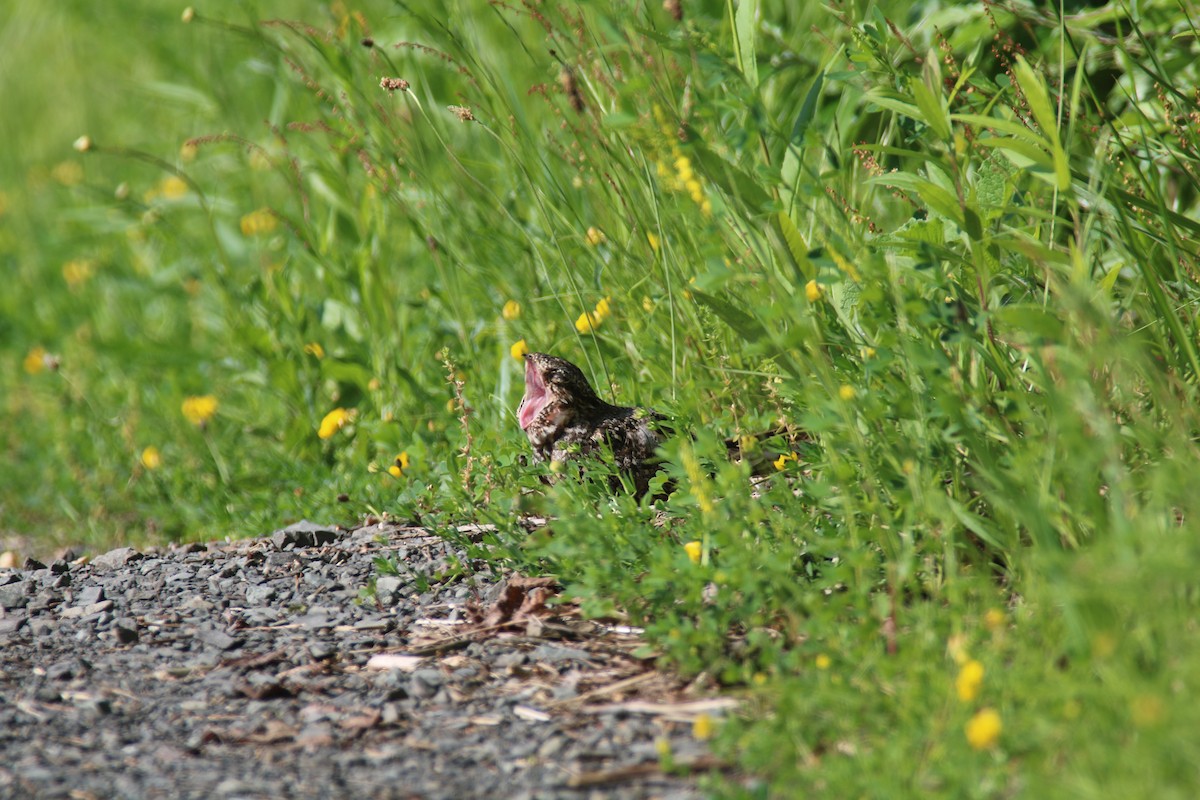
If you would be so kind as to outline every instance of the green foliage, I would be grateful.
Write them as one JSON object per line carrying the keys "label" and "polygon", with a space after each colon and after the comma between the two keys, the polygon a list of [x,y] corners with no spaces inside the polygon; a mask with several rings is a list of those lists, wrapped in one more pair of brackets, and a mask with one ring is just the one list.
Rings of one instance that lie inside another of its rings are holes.
{"label": "green foliage", "polygon": [[[778,1],[672,4],[494,5],[462,1],[434,9],[418,3],[339,5],[305,23],[275,20],[266,6],[244,19],[157,20],[151,7],[137,21],[162,27],[133,78],[158,103],[56,121],[30,93],[12,92],[17,114],[54,128],[57,151],[24,127],[10,131],[41,159],[34,167],[5,160],[7,212],[0,216],[0,260],[19,280],[0,299],[4,444],[14,468],[0,491],[0,526],[51,541],[253,534],[291,517],[388,513],[422,521],[468,548],[467,575],[483,559],[556,573],[592,614],[628,617],[668,665],[745,691],[747,712],[721,725],[717,745],[762,782],[713,784],[720,793],[947,796],[1195,794],[1196,652],[1194,568],[1198,353],[1196,69],[1191,18],[1176,4],[1112,5],[1061,19],[1038,7],[874,3],[853,10]],[[509,348],[519,342],[578,361],[607,398],[669,410],[682,432],[664,448],[672,494],[651,503],[609,494],[603,464],[589,465],[587,480],[521,463],[528,449],[513,419],[522,373]],[[781,437],[756,443],[766,479],[726,460],[724,440],[783,426],[809,437],[793,454]],[[999,712],[1000,737],[973,749],[964,727],[984,707]],[[198,426],[179,413],[186,397],[209,395],[219,402],[214,418]],[[961,659],[984,667],[977,697],[955,694]],[[64,38],[97,23],[77,9],[57,21]],[[479,543],[456,532],[468,518],[497,526]],[[549,527],[529,535],[517,518],[545,514]],[[65,149],[79,132],[92,136],[85,153]]]}

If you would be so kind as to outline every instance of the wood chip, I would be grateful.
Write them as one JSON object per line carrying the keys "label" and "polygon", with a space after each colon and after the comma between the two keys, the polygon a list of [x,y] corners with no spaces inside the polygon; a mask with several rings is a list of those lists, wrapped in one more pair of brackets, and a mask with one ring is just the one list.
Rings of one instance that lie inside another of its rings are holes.
{"label": "wood chip", "polygon": [[546,722],[551,719],[551,715],[539,709],[523,705],[518,705],[513,708],[513,713],[519,718],[527,721],[536,722]]}
{"label": "wood chip", "polygon": [[395,653],[380,653],[371,657],[366,664],[366,669],[381,670],[401,670],[405,672],[414,672],[425,659],[419,656]]}
{"label": "wood chip", "polygon": [[635,701],[583,707],[580,711],[593,714],[619,712],[648,714],[688,722],[698,714],[729,710],[738,706],[740,702],[733,698],[715,698],[713,699],[671,704],[642,701]]}

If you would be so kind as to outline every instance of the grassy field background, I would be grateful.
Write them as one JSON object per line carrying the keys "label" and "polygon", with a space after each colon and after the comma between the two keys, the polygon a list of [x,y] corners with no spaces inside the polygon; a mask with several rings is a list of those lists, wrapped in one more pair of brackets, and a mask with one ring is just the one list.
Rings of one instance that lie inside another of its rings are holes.
{"label": "grassy field background", "polygon": [[[446,531],[471,518],[498,528],[448,580],[465,580],[485,561],[558,575],[588,611],[642,624],[663,663],[746,694],[744,712],[695,726],[740,772],[708,779],[719,796],[1195,797],[1200,779],[1196,492],[1200,328],[1197,324],[1198,142],[1197,29],[1186,5],[715,2],[546,4],[250,3],[238,9],[18,1],[0,27],[0,266],[10,278],[0,296],[0,537],[24,552],[262,534],[302,516],[347,521],[382,511]],[[604,481],[542,483],[515,421],[523,346],[573,359],[614,402],[654,405],[690,432],[665,446],[677,492],[655,507],[604,491]],[[724,439],[782,426],[809,434],[758,483],[724,457]],[[515,521],[523,511],[551,515],[550,530],[530,536]]]}

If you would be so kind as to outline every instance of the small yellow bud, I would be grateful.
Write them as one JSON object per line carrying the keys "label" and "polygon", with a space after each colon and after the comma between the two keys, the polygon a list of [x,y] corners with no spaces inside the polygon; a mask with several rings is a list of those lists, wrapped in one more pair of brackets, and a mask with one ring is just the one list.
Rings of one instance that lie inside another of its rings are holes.
{"label": "small yellow bud", "polygon": [[843,385],[839,388],[838,393],[839,397],[844,401],[849,401],[855,398],[857,393],[854,387],[850,385]]}
{"label": "small yellow bud", "polygon": [[815,656],[815,666],[820,670],[828,670],[832,663],[831,658],[826,654],[822,653]]}
{"label": "small yellow bud", "polygon": [[515,300],[509,299],[504,305],[501,313],[504,320],[511,321],[520,317],[522,309],[520,303]]}
{"label": "small yellow bud", "polygon": [[699,541],[690,541],[683,545],[688,556],[692,563],[699,564],[702,556],[702,543]]}
{"label": "small yellow bud", "polygon": [[521,339],[515,343],[510,347],[510,353],[513,358],[517,360],[522,360],[526,354],[530,352],[530,351],[525,339]]}
{"label": "small yellow bud", "polygon": [[692,732],[695,739],[699,741],[705,741],[711,738],[715,731],[716,725],[712,716],[706,713],[701,713],[694,719]]}
{"label": "small yellow bud", "polygon": [[153,470],[158,469],[161,465],[161,456],[158,449],[153,446],[148,446],[142,451],[140,459],[143,466],[148,470]]}
{"label": "small yellow bud", "polygon": [[963,664],[956,679],[956,692],[961,702],[970,702],[976,698],[983,681],[984,673],[984,667],[979,661],[972,659]]}
{"label": "small yellow bud", "polygon": [[823,289],[814,279],[807,282],[805,289],[805,296],[810,303],[816,303],[823,297]]}
{"label": "small yellow bud", "polygon": [[995,710],[988,708],[980,711],[969,720],[965,729],[966,738],[971,747],[977,750],[983,750],[993,747],[998,739],[1002,729],[1002,724],[1000,716]]}

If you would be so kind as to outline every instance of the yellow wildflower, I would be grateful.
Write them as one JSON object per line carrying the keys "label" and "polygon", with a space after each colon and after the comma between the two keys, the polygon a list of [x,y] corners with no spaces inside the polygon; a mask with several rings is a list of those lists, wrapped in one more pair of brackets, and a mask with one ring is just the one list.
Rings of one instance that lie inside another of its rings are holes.
{"label": "yellow wildflower", "polygon": [[647,231],[646,236],[647,240],[653,251],[657,253],[660,248],[660,238],[655,233]]}
{"label": "yellow wildflower", "polygon": [[654,304],[650,297],[644,296],[642,300],[642,306],[645,312],[649,313],[654,309]]}
{"label": "yellow wildflower", "polygon": [[317,342],[311,342],[304,345],[303,351],[313,356],[319,360],[325,358],[325,352],[321,344]]}
{"label": "yellow wildflower", "polygon": [[35,346],[28,352],[23,361],[23,368],[29,375],[37,374],[43,371],[47,368],[48,358],[48,354],[46,350],[40,346]]}
{"label": "yellow wildflower", "polygon": [[515,343],[510,347],[510,353],[513,358],[517,360],[522,360],[525,355],[530,352],[530,351],[525,339],[521,339]]}
{"label": "yellow wildflower", "polygon": [[988,630],[994,631],[1002,627],[1005,623],[1006,618],[1004,612],[999,609],[993,608],[987,611],[984,616],[984,623]]}
{"label": "yellow wildflower", "polygon": [[611,296],[606,296],[598,302],[595,308],[595,314],[601,321],[611,315]]}
{"label": "yellow wildflower", "polygon": [[704,199],[703,189],[699,181],[694,178],[685,182],[684,186],[694,203],[700,204]]}
{"label": "yellow wildflower", "polygon": [[1135,726],[1142,729],[1156,726],[1163,720],[1165,709],[1161,698],[1152,694],[1143,693],[1138,695],[1130,701],[1130,715]]}
{"label": "yellow wildflower", "polygon": [[854,387],[850,385],[843,385],[839,388],[838,393],[839,397],[844,401],[849,401],[855,398],[857,393]]}
{"label": "yellow wildflower", "polygon": [[51,176],[55,181],[64,186],[72,186],[81,182],[83,178],[83,170],[80,164],[74,161],[63,161],[56,165],[51,170]]}
{"label": "yellow wildflower", "polygon": [[187,420],[193,424],[202,427],[206,425],[214,416],[218,407],[218,400],[212,395],[186,397],[181,406],[182,413]]}
{"label": "yellow wildflower", "polygon": [[242,217],[240,221],[240,228],[243,235],[249,237],[274,231],[277,226],[277,220],[273,213],[267,208],[261,208]]}
{"label": "yellow wildflower", "polygon": [[711,201],[706,197],[699,203],[703,215],[707,217],[712,215],[712,211],[713,209]]}
{"label": "yellow wildflower", "polygon": [[588,227],[586,234],[586,239],[589,245],[596,246],[606,241],[606,236],[602,231],[595,227]]}
{"label": "yellow wildflower", "polygon": [[971,747],[977,750],[983,750],[994,746],[998,739],[1002,729],[1001,717],[994,709],[986,708],[975,714],[968,722],[965,728],[965,733],[967,740]]}
{"label": "yellow wildflower", "polygon": [[676,171],[679,181],[685,184],[689,181],[694,179],[694,173],[691,166],[690,161],[686,156],[682,156],[675,160]]}
{"label": "yellow wildflower", "polygon": [[710,739],[715,731],[716,725],[712,716],[706,713],[701,713],[694,719],[692,728],[693,736],[696,740],[703,741]]}
{"label": "yellow wildflower", "polygon": [[788,461],[798,462],[798,454],[794,451],[782,454],[772,463],[777,471],[781,471],[785,469]]}
{"label": "yellow wildflower", "polygon": [[62,271],[62,275],[69,288],[74,288],[86,282],[94,275],[96,266],[95,262],[90,259],[74,259],[64,264]]}
{"label": "yellow wildflower", "polygon": [[814,279],[807,282],[805,289],[805,296],[810,303],[815,303],[819,301],[823,294],[823,289]]}
{"label": "yellow wildflower", "polygon": [[831,658],[826,654],[822,653],[815,656],[815,666],[821,670],[826,670],[830,668],[831,664]]}
{"label": "yellow wildflower", "polygon": [[699,563],[702,555],[702,545],[700,541],[690,541],[683,545],[688,556],[692,563]]}
{"label": "yellow wildflower", "polygon": [[159,450],[153,446],[148,446],[141,452],[140,460],[143,466],[148,470],[157,470],[161,465],[161,456]]}
{"label": "yellow wildflower", "polygon": [[593,312],[585,312],[576,319],[575,326],[579,333],[584,334],[590,333],[599,325],[600,321]]}
{"label": "yellow wildflower", "polygon": [[972,659],[963,664],[956,679],[956,692],[961,702],[970,702],[976,698],[983,681],[984,673],[984,668],[980,661]]}
{"label": "yellow wildflower", "polygon": [[348,410],[340,407],[334,409],[324,416],[320,424],[318,431],[318,435],[320,439],[328,439],[347,424],[353,420],[355,413],[353,409]]}
{"label": "yellow wildflower", "polygon": [[407,452],[405,451],[397,455],[392,465],[388,469],[389,474],[396,478],[401,478],[404,472],[409,466],[409,458]]}
{"label": "yellow wildflower", "polygon": [[504,320],[511,321],[515,320],[521,316],[521,305],[515,300],[509,299],[504,305],[501,313]]}
{"label": "yellow wildflower", "polygon": [[187,183],[182,178],[172,175],[162,180],[158,186],[158,191],[161,196],[170,199],[177,199],[182,197],[187,194],[189,188]]}

